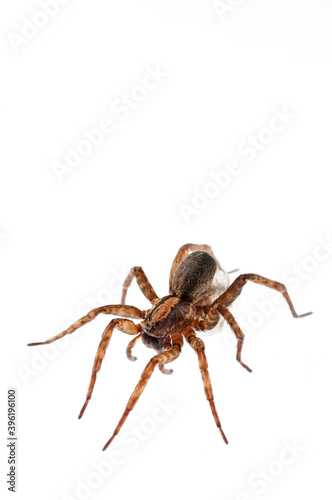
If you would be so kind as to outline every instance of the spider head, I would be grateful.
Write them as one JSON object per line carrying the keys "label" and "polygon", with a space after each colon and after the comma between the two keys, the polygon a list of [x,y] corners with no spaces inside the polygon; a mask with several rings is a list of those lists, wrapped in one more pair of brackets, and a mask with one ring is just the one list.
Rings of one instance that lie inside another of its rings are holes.
{"label": "spider head", "polygon": [[142,323],[143,332],[152,337],[163,338],[168,334],[179,332],[189,325],[195,317],[195,307],[190,303],[173,296],[166,296],[154,303],[147,316]]}

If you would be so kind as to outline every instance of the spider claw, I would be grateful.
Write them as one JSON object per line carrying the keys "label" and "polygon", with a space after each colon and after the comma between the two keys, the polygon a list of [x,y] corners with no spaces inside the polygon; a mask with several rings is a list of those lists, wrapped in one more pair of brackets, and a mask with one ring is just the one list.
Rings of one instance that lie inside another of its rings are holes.
{"label": "spider claw", "polygon": [[311,315],[312,313],[313,315],[313,312],[309,312],[301,315],[298,315],[297,318],[300,318]]}
{"label": "spider claw", "polygon": [[109,445],[110,445],[114,438],[116,434],[113,434],[113,435],[104,446],[102,450],[103,451],[105,451]]}
{"label": "spider claw", "polygon": [[89,401],[88,399],[84,404],[82,408],[78,417],[80,420],[83,415],[88,404],[88,400]]}
{"label": "spider claw", "polygon": [[30,343],[26,345],[28,346],[33,346],[45,344],[47,342],[37,342],[35,343]]}
{"label": "spider claw", "polygon": [[242,362],[239,363],[245,368],[245,369],[251,373],[252,373],[252,369],[250,369],[247,365]]}
{"label": "spider claw", "polygon": [[252,371],[246,364],[242,362],[242,360],[237,358],[237,360],[241,365],[242,366],[248,371],[251,373]]}
{"label": "spider claw", "polygon": [[225,443],[228,444],[228,441],[221,427],[220,425],[220,427],[218,426],[219,429]]}

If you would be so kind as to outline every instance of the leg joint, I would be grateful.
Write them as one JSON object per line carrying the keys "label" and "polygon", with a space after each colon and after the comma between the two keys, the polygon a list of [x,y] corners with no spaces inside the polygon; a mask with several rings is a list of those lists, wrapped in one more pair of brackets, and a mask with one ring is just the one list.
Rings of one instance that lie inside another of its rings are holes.
{"label": "leg joint", "polygon": [[140,266],[135,266],[132,268],[132,272],[136,275],[136,273],[138,273],[142,271],[142,267]]}

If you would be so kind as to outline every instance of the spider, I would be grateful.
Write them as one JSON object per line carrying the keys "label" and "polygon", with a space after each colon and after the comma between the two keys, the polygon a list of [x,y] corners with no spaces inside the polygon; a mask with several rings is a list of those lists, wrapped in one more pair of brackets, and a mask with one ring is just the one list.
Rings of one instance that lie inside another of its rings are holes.
{"label": "spider", "polygon": [[[186,244],[179,249],[171,267],[169,282],[169,295],[159,298],[141,267],[132,267],[124,282],[121,303],[120,305],[111,305],[95,308],[64,331],[44,342],[30,343],[29,346],[51,343],[71,333],[92,320],[101,313],[122,316],[111,320],[103,333],[94,361],[91,378],[85,402],[79,414],[80,419],[88,404],[107,348],[115,328],[134,337],[129,343],[126,352],[128,358],[132,361],[138,359],[132,355],[132,349],[140,338],[144,345],[157,351],[146,366],[111,437],[102,450],[107,448],[119,432],[125,421],[141,395],[156,366],[165,374],[171,374],[172,370],[164,368],[166,364],[171,362],[180,356],[184,338],[197,354],[200,372],[202,377],[205,394],[210,406],[215,422],[226,444],[228,443],[216,411],[203,340],[197,336],[196,332],[212,330],[226,320],[237,338],[237,348],[236,359],[248,372],[253,371],[240,359],[245,336],[228,308],[240,294],[245,284],[249,281],[269,287],[282,293],[294,317],[299,319],[312,313],[297,315],[285,285],[256,274],[243,274],[237,277],[229,287],[228,275],[219,264],[209,245]],[[125,304],[127,290],[135,277],[141,291],[153,306],[147,310],[141,310],[136,307]],[[138,324],[124,317],[141,320]]]}

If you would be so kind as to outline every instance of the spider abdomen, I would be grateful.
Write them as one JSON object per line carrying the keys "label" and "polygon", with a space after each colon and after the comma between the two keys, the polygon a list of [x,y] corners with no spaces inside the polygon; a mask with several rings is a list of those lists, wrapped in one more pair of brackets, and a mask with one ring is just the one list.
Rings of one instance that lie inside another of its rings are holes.
{"label": "spider abdomen", "polygon": [[211,285],[217,269],[217,262],[209,253],[202,251],[196,251],[189,254],[180,264],[176,269],[174,273],[172,285],[173,293],[178,297],[183,300],[194,303],[199,301],[209,289]]}

